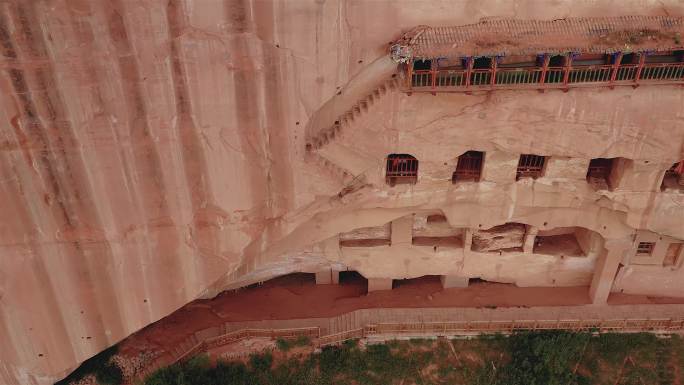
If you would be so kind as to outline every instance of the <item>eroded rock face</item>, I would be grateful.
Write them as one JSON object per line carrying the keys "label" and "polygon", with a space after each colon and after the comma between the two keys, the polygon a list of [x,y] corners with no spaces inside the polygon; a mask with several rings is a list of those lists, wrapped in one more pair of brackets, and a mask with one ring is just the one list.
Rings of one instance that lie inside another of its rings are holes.
{"label": "eroded rock face", "polygon": [[[549,282],[551,274],[570,276],[565,282],[588,282],[593,260],[566,275],[568,266],[552,260],[512,259],[510,272],[498,272],[496,258],[455,266],[450,251],[427,249],[426,261],[384,258],[382,266],[340,255],[338,234],[358,228],[380,226],[418,210],[443,209],[452,228],[485,228],[514,220],[539,226],[583,226],[617,239],[639,227],[684,239],[681,193],[656,194],[661,164],[671,165],[681,154],[683,91],[674,87],[535,93],[506,92],[481,95],[408,95],[388,91],[349,129],[315,154],[306,154],[306,136],[328,124],[397,70],[387,56],[387,43],[415,25],[465,24],[484,16],[538,18],[630,14],[683,14],[678,1],[604,1],[582,4],[568,0],[546,8],[531,0],[503,2],[492,0],[402,2],[388,1],[247,1],[159,0],[35,1],[9,0],[0,5],[0,37],[3,66],[0,85],[0,215],[0,384],[50,384],[74,368],[78,363],[194,299],[294,271],[314,271],[332,263],[358,264],[365,274],[433,274],[447,266],[494,280],[506,279],[530,285]],[[636,159],[614,193],[585,189],[584,170],[572,161],[558,163],[539,181],[514,183],[517,154],[533,152],[572,159],[615,156]],[[681,293],[682,270],[645,270],[633,266],[616,287],[631,292]],[[387,190],[381,168],[387,153],[411,153],[421,161],[418,185]],[[487,151],[481,185],[451,186],[454,157],[471,149]],[[351,174],[355,188],[346,189]]]}
{"label": "eroded rock face", "polygon": [[521,249],[523,246],[526,226],[522,224],[512,223],[496,226],[486,230],[479,230],[473,233],[472,250],[480,252]]}

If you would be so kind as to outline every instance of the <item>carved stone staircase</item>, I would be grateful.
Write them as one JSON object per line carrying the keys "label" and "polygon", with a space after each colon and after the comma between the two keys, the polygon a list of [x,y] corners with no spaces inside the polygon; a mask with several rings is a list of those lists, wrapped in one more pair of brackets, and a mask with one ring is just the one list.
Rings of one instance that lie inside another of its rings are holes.
{"label": "carved stone staircase", "polygon": [[314,151],[322,147],[331,141],[343,131],[350,129],[354,126],[354,122],[367,113],[374,104],[378,102],[381,98],[392,90],[398,88],[400,79],[395,73],[392,77],[381,84],[363,98],[359,100],[348,110],[337,118],[332,126],[319,129],[316,134],[307,141],[306,148],[309,152]]}
{"label": "carved stone staircase", "polygon": [[343,168],[339,166],[333,162],[323,157],[317,153],[313,151],[306,154],[307,160],[317,165],[320,169],[324,170],[335,179],[341,180],[344,185],[351,183],[354,179],[354,175],[350,171]]}

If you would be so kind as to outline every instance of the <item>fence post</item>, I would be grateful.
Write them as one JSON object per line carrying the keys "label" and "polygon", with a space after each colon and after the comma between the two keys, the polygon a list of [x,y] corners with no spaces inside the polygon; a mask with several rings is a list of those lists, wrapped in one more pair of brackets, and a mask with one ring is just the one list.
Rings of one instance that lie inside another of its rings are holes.
{"label": "fence post", "polygon": [[492,58],[491,69],[490,68],[491,74],[490,83],[490,87],[493,88],[496,83],[496,78],[497,68],[499,57],[500,56],[496,56]]}
{"label": "fence post", "polygon": [[438,59],[433,59],[431,62],[431,86],[433,95],[434,95],[436,91],[437,63]]}
{"label": "fence post", "polygon": [[620,64],[623,57],[623,53],[619,51],[619,53],[613,55],[614,62],[612,67],[610,81],[609,86],[611,89],[614,88],[614,82],[616,79]]}
{"label": "fence post", "polygon": [[564,67],[564,75],[563,79],[564,91],[567,92],[569,88],[568,86],[569,82],[569,75],[571,67],[572,67],[573,55],[571,52],[566,58],[566,61]]}
{"label": "fence post", "polygon": [[471,76],[473,65],[473,58],[471,57],[467,57],[466,60],[466,74],[465,85],[466,89],[469,89]]}
{"label": "fence post", "polygon": [[637,73],[636,73],[634,81],[635,83],[634,87],[638,87],[639,86],[639,82],[641,78],[642,73],[645,62],[646,54],[645,52],[641,52],[639,55],[639,63],[637,69]]}
{"label": "fence post", "polygon": [[543,57],[543,62],[542,66],[541,77],[538,83],[542,86],[542,90],[545,83],[545,81],[546,75],[548,71],[549,61],[550,63],[550,57],[548,54],[544,54]]}
{"label": "fence post", "polygon": [[413,81],[413,59],[409,59],[409,61],[407,64],[408,67],[407,72],[407,85],[410,93],[412,91]]}

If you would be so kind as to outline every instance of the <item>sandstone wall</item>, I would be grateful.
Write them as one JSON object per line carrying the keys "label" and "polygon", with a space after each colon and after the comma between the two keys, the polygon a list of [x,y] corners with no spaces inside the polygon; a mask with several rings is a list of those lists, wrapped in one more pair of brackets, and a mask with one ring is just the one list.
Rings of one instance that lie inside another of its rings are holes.
{"label": "sandstone wall", "polygon": [[[602,15],[684,13],[678,1],[557,1],[547,6],[532,0],[397,1],[103,0],[7,0],[0,2],[0,37],[2,57],[0,104],[0,234],[0,384],[50,384],[81,361],[197,297],[290,271],[311,271],[335,261],[337,234],[360,227],[380,226],[418,209],[442,209],[453,227],[495,226],[511,219],[543,228],[544,221],[556,227],[579,225],[618,239],[637,227],[682,238],[682,195],[653,194],[661,165],[682,156],[682,91],[673,87],[568,92],[444,96],[388,94],[379,113],[312,161],[305,156],[305,137],[393,70],[384,58],[389,41],[418,24],[444,25],[463,24],[488,16],[543,18]],[[635,166],[655,184],[628,183],[639,188],[600,194],[587,189],[573,160],[557,166],[559,171],[534,183],[512,183],[509,172],[518,152],[534,150],[545,154],[586,159],[596,156],[620,156],[651,163]],[[417,187],[388,190],[382,180],[382,158],[389,152],[410,152],[421,159],[421,177]],[[457,188],[446,181],[459,150],[486,149],[490,168],[482,184]],[[334,173],[352,162],[369,186],[340,197],[344,182]],[[669,290],[678,293],[681,271],[672,271]],[[622,281],[626,287],[642,273],[638,270]]]}

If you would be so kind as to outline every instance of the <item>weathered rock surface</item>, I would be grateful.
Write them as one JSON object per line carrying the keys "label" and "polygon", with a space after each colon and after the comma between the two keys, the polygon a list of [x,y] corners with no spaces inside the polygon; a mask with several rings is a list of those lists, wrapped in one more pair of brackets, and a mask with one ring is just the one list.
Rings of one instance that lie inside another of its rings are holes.
{"label": "weathered rock surface", "polygon": [[[637,14],[684,14],[684,6],[677,1],[607,0],[581,4],[565,0],[547,6],[533,0],[502,1],[486,0],[398,2],[394,1],[114,0],[7,0],[0,2],[0,121],[0,275],[0,384],[51,384],[90,356],[196,298],[293,271],[312,271],[340,262],[367,275],[406,277],[445,271],[524,285],[588,284],[596,259],[569,261],[531,256],[453,257],[454,249],[421,251],[422,261],[409,252],[373,259],[340,251],[338,233],[381,225],[419,210],[442,210],[453,228],[485,228],[512,221],[539,226],[583,226],[609,239],[626,237],[638,228],[684,239],[684,194],[658,191],[662,169],[682,158],[684,93],[674,86],[551,92],[505,92],[482,95],[407,95],[387,90],[353,126],[312,157],[306,157],[306,136],[333,123],[342,112],[380,86],[396,68],[386,57],[388,43],[413,26],[466,24],[487,15],[526,18]],[[627,292],[682,296],[683,269],[634,266],[623,271],[614,288]],[[602,156],[634,159],[615,191],[597,192],[585,185],[584,171],[575,160]],[[419,185],[386,190],[382,173],[384,155],[391,153],[411,153],[421,161]],[[482,184],[457,186],[449,183],[456,155],[472,149],[487,151]],[[515,183],[517,153],[533,151],[562,158],[544,179]],[[355,177],[353,188],[346,185],[345,172]]]}
{"label": "weathered rock surface", "polygon": [[525,224],[509,223],[502,225],[496,226],[489,229],[477,231],[473,233],[472,250],[481,252],[518,249],[523,247],[524,238],[526,230]]}

